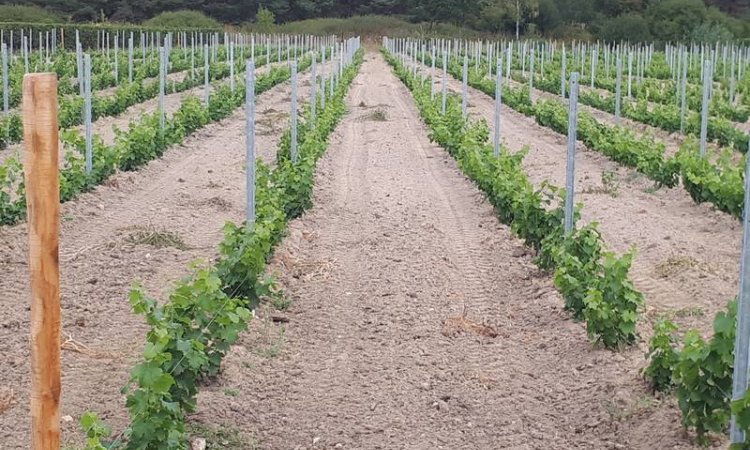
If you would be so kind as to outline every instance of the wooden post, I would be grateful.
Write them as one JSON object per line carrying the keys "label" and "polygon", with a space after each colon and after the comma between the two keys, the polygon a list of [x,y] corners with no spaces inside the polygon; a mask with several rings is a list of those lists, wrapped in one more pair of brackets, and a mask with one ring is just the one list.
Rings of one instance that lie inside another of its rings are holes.
{"label": "wooden post", "polygon": [[31,347],[32,390],[31,397],[32,434],[32,449],[37,450],[60,450],[59,408],[61,387],[60,372],[60,354],[61,350],[60,331],[59,264],[58,258],[59,230],[58,125],[57,76],[53,73],[25,75],[23,81],[23,98],[22,103],[25,150],[25,170],[29,239],[29,264],[32,302],[31,307]]}

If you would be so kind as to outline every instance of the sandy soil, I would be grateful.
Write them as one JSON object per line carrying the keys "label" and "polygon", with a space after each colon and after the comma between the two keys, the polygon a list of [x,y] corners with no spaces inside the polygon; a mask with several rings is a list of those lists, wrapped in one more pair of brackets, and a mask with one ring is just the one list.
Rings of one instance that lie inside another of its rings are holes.
{"label": "sandy soil", "polygon": [[[138,172],[118,173],[105,185],[62,206],[61,261],[61,287],[63,326],[63,388],[62,409],[65,443],[81,443],[77,420],[86,410],[95,410],[118,431],[127,424],[127,415],[120,389],[127,381],[129,372],[141,350],[146,329],[141,318],[131,313],[127,298],[132,283],[138,279],[153,296],[164,298],[172,283],[188,273],[188,265],[193,259],[212,259],[222,238],[222,227],[227,220],[240,221],[244,216],[244,188],[245,122],[244,111],[241,107],[229,118],[206,127]],[[3,450],[28,448],[28,384],[29,362],[28,334],[29,324],[26,225],[0,228],[0,292],[4,293],[0,312],[0,399],[11,399],[10,408],[0,412],[0,446]],[[273,160],[283,127],[264,127],[263,122],[285,123],[288,119],[290,84],[285,82],[258,97],[258,155],[267,161]],[[134,232],[168,231],[181,240],[184,246],[160,248],[131,242]],[[308,96],[308,73],[300,75],[301,96]]]}
{"label": "sandy soil", "polygon": [[[283,313],[264,308],[225,362],[223,373],[199,393],[199,411],[192,419],[206,427],[223,426],[242,435],[246,443],[238,448],[289,449],[351,448],[470,449],[681,449],[694,448],[682,435],[674,408],[658,408],[660,401],[651,399],[637,371],[643,356],[638,348],[618,354],[590,348],[582,326],[567,317],[549,276],[538,273],[522,243],[497,221],[490,205],[442,149],[431,144],[408,91],[394,76],[379,54],[369,54],[347,100],[351,111],[338,128],[317,170],[314,206],[306,215],[290,224],[290,234],[276,253],[270,271],[276,273],[294,303]],[[386,121],[373,120],[373,109],[385,112]]]}

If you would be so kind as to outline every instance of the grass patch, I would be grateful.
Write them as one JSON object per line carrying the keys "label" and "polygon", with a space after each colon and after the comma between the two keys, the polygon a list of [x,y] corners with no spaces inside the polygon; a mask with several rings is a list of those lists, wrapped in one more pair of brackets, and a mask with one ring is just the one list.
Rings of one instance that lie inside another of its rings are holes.
{"label": "grass patch", "polygon": [[34,5],[24,5],[17,4],[13,5],[0,5],[0,23],[32,23],[39,24],[46,23],[50,24],[55,23],[60,24],[66,22],[60,16],[50,11],[46,8],[42,8]]}
{"label": "grass patch", "polygon": [[256,121],[256,125],[257,129],[256,133],[261,136],[273,134],[282,131],[288,122],[289,120],[289,113],[272,109],[268,109],[261,114]]}
{"label": "grass patch", "polygon": [[136,245],[148,245],[157,248],[167,248],[169,247],[184,251],[189,249],[182,238],[178,233],[163,229],[159,229],[150,225],[145,226],[138,226],[130,227],[131,232],[125,239],[126,242]]}
{"label": "grass patch", "polygon": [[279,332],[277,336],[273,337],[270,331],[270,322],[267,322],[266,331],[266,340],[267,346],[260,348],[260,347],[256,350],[258,355],[270,359],[274,358],[280,355],[285,340],[284,336],[285,330],[283,326],[279,328]]}
{"label": "grass patch", "polygon": [[466,315],[465,307],[460,315],[449,317],[443,321],[443,325],[442,334],[447,337],[456,337],[463,334],[473,334],[486,337],[493,338],[498,336],[497,330],[493,326],[483,323],[479,323],[470,319]]}
{"label": "grass patch", "polygon": [[601,186],[585,188],[582,193],[586,194],[604,194],[612,196],[614,198],[618,196],[620,183],[617,173],[612,171],[603,171],[601,175]]}
{"label": "grass patch", "polygon": [[615,422],[626,421],[632,418],[647,412],[656,407],[661,403],[660,400],[650,396],[644,396],[637,399],[634,403],[627,405],[619,405],[616,401],[607,399],[602,401],[602,405],[604,409],[609,415],[611,420]]}
{"label": "grass patch", "polygon": [[662,262],[656,265],[654,269],[654,274],[660,278],[667,278],[695,268],[700,271],[711,273],[715,273],[715,271],[708,263],[701,262],[690,256],[678,256],[672,255]]}
{"label": "grass patch", "polygon": [[674,311],[674,315],[676,317],[682,318],[689,317],[705,317],[705,312],[702,308],[697,306],[687,307]]}
{"label": "grass patch", "polygon": [[201,423],[188,423],[187,430],[190,436],[202,438],[206,440],[206,450],[244,450],[258,448],[253,438],[249,441],[245,439],[241,431],[237,428],[233,426],[223,425],[214,426]]}
{"label": "grass patch", "polygon": [[285,311],[292,305],[293,301],[286,293],[277,281],[276,277],[273,275],[267,275],[260,285],[260,295],[264,301],[272,305],[275,310],[280,311]]}
{"label": "grass patch", "polygon": [[271,297],[270,296],[271,303],[277,311],[285,311],[289,309],[293,302],[293,300],[282,291],[277,294]]}

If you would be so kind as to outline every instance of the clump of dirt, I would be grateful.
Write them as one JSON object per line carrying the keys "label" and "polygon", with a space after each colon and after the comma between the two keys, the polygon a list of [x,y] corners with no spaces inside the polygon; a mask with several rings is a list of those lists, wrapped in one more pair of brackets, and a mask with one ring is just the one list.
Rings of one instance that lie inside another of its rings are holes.
{"label": "clump of dirt", "polygon": [[15,394],[13,390],[9,388],[3,388],[0,392],[0,415],[7,411],[16,403]]}
{"label": "clump of dirt", "polygon": [[381,109],[377,109],[372,112],[364,116],[364,120],[369,121],[381,122],[385,122],[388,121],[388,117],[385,111]]}
{"label": "clump of dirt", "polygon": [[217,196],[208,199],[203,202],[205,205],[214,207],[222,211],[227,211],[231,209],[233,205],[232,202]]}
{"label": "clump of dirt", "polygon": [[447,337],[456,337],[462,334],[469,333],[491,338],[494,338],[498,336],[497,330],[492,326],[482,323],[478,323],[466,317],[466,311],[464,310],[460,315],[451,317],[444,320],[443,325],[442,334]]}

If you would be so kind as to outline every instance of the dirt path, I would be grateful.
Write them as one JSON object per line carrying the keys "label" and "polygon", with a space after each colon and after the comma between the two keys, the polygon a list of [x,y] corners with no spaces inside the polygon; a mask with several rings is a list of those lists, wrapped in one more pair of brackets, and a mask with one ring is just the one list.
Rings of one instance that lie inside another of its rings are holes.
{"label": "dirt path", "polygon": [[[290,225],[290,233],[276,253],[272,266],[294,302],[284,316],[288,324],[272,324],[269,311],[264,309],[226,359],[222,374],[199,394],[199,411],[193,418],[202,430],[219,426],[246,440],[235,448],[292,449],[397,449],[535,449],[692,448],[681,438],[674,410],[661,411],[657,419],[668,425],[655,431],[635,429],[643,423],[620,423],[618,414],[643,414],[639,401],[646,395],[635,368],[643,356],[636,350],[620,355],[590,348],[582,326],[568,319],[549,277],[538,274],[522,243],[494,218],[494,211],[443,150],[430,143],[409,93],[390,71],[380,54],[369,54],[349,96],[350,113],[340,125],[317,170],[314,206],[305,216]],[[384,111],[387,121],[374,121],[373,110]]]}
{"label": "dirt path", "polygon": [[[696,205],[682,187],[655,190],[650,180],[633,170],[619,165],[597,152],[588,150],[579,140],[576,167],[576,184],[577,200],[583,203],[582,219],[584,223],[596,221],[608,245],[617,252],[624,252],[634,245],[637,251],[631,273],[637,288],[645,294],[648,317],[654,317],[667,310],[678,311],[677,321],[684,325],[709,330],[715,312],[725,308],[727,302],[737,294],[741,237],[741,224],[735,218],[716,210],[708,204]],[[529,152],[524,161],[524,166],[532,181],[538,186],[547,179],[557,186],[565,186],[565,171],[566,137],[536,123],[533,119],[504,106],[501,125],[504,145],[514,153],[528,146]],[[477,90],[469,88],[469,112],[476,119],[485,119],[494,130],[494,99]],[[449,77],[449,90],[460,93],[461,82]],[[605,187],[602,176],[610,176],[614,181]],[[648,334],[650,324],[641,329]]]}
{"label": "dirt path", "polygon": [[[64,346],[62,415],[74,419],[63,423],[65,443],[81,443],[77,422],[83,411],[95,410],[118,431],[127,424],[127,415],[120,389],[127,381],[129,372],[141,350],[146,329],[141,318],[131,312],[127,299],[131,284],[138,279],[153,296],[162,300],[173,282],[188,274],[188,264],[199,258],[206,260],[214,257],[222,236],[222,227],[227,220],[240,221],[244,218],[245,154],[245,111],[241,108],[228,118],[206,127],[138,172],[118,173],[107,184],[62,206],[61,261],[61,287],[63,326],[63,340],[74,339]],[[0,313],[0,399],[13,398],[10,409],[0,412],[0,446],[3,450],[28,448],[28,383],[29,363],[28,334],[29,324],[26,225],[0,228],[0,292],[4,292]],[[284,82],[258,97],[258,155],[267,161],[271,161],[288,118],[290,85]],[[170,232],[172,242],[168,247],[160,248],[142,243],[138,233]],[[308,73],[302,73],[300,79],[302,96],[308,96]],[[263,128],[262,122],[275,123],[275,127]]]}

